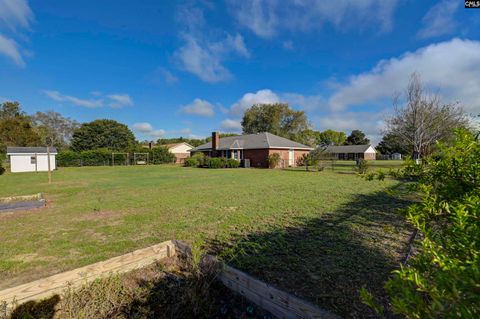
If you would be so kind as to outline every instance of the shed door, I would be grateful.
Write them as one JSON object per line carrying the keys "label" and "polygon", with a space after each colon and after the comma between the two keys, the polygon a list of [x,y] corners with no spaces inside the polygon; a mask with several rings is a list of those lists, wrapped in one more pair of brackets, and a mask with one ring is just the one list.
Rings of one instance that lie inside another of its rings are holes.
{"label": "shed door", "polygon": [[289,151],[289,166],[294,166],[294,151],[295,150],[291,149]]}

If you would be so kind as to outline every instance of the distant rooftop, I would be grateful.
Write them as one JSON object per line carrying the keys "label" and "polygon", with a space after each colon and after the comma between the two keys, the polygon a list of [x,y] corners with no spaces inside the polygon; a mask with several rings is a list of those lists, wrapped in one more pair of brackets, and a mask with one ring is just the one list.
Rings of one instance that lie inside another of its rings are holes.
{"label": "distant rooftop", "polygon": [[[7,155],[12,154],[47,154],[47,147],[7,147]],[[54,147],[50,147],[50,153],[57,153],[57,149]]]}
{"label": "distant rooftop", "polygon": [[375,152],[375,149],[369,144],[367,145],[346,145],[336,146],[332,145],[327,147],[324,152],[331,153],[364,153],[371,147]]}
{"label": "distant rooftop", "polygon": [[[314,148],[267,132],[260,133],[225,137],[221,138],[217,150],[246,149],[259,149],[282,148],[304,149],[311,150]],[[202,151],[211,150],[212,146],[211,141],[195,148],[191,151]]]}

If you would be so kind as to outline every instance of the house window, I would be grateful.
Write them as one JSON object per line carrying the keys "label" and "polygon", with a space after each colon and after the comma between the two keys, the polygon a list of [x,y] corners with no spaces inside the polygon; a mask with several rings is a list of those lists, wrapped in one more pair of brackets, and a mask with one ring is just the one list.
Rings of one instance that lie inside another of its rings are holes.
{"label": "house window", "polygon": [[30,161],[31,159],[31,164],[36,164],[36,156],[31,156]]}

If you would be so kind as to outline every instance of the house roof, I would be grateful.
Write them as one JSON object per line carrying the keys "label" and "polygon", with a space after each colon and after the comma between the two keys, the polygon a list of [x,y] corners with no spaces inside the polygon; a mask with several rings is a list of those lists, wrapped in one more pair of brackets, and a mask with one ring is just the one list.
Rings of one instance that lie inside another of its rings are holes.
{"label": "house roof", "polygon": [[[287,148],[312,150],[313,148],[267,132],[251,134],[246,135],[232,136],[220,138],[220,143],[216,150],[245,149],[258,149],[281,148]],[[193,149],[190,151],[200,151],[211,150],[212,146],[212,142],[208,142]]]}
{"label": "house roof", "polygon": [[333,146],[328,146],[325,150],[325,152],[330,153],[365,153],[370,147],[375,153],[375,149],[370,145],[349,145],[335,146],[331,145]]}
{"label": "house roof", "polygon": [[184,144],[188,146],[193,148],[193,146],[185,142],[180,142],[178,143],[174,143],[159,145],[160,146],[168,148],[168,149],[173,148],[180,145]]}
{"label": "house roof", "polygon": [[[47,154],[47,147],[7,147],[7,155],[12,154],[36,154],[34,153],[41,154]],[[50,153],[52,154],[56,154],[58,150],[54,147],[50,147]]]}

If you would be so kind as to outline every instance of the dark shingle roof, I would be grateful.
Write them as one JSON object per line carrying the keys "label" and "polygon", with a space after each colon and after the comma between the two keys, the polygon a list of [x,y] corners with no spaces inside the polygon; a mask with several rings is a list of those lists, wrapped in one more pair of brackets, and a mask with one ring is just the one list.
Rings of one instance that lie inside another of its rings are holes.
{"label": "dark shingle roof", "polygon": [[[217,148],[218,150],[241,149],[257,149],[280,148],[284,148],[305,149],[312,150],[313,148],[270,133],[264,132],[265,133],[250,134],[246,135],[223,137],[225,138],[220,138],[220,142]],[[192,149],[191,151],[211,150],[213,144],[209,142]]]}
{"label": "dark shingle roof", "polygon": [[364,153],[368,150],[367,149],[371,147],[371,145],[343,145],[339,146],[328,146],[325,150],[325,152],[330,153]]}
{"label": "dark shingle roof", "polygon": [[[11,154],[13,153],[18,154],[22,153],[23,154],[45,153],[46,155],[47,151],[47,147],[7,147],[7,154]],[[57,153],[57,151],[55,147],[50,147],[50,153]]]}

